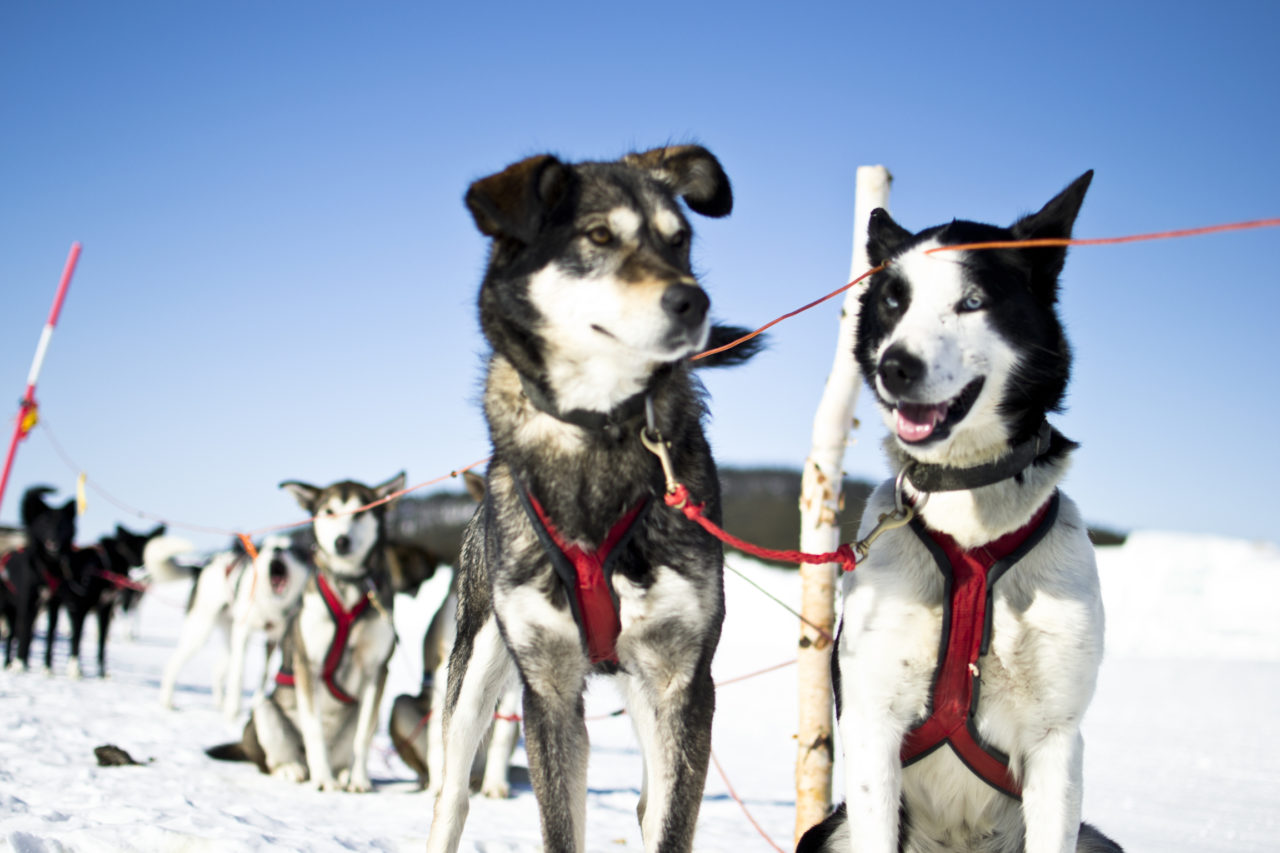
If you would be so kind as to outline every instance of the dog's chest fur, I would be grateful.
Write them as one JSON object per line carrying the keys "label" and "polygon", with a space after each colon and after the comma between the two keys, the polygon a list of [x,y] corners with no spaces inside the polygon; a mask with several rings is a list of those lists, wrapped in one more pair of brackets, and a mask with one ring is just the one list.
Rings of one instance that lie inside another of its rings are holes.
{"label": "dog's chest fur", "polygon": [[[353,694],[358,688],[357,675],[374,673],[388,661],[394,648],[395,636],[393,627],[371,604],[351,625],[342,656],[334,675],[336,685]],[[313,579],[308,582],[299,614],[297,636],[304,649],[312,672],[319,678],[337,631],[337,625]],[[364,585],[331,579],[330,585],[348,612],[365,598]],[[328,691],[321,691],[323,696],[328,696]]]}
{"label": "dog's chest fur", "polygon": [[[980,738],[1010,756],[1010,768],[1019,776],[1023,759],[1045,730],[1082,715],[1090,699],[1102,643],[1102,617],[1093,556],[1078,509],[1063,495],[1056,524],[1042,540],[994,585],[991,601],[992,635],[989,653],[979,658],[979,700],[975,721]],[[929,549],[909,527],[883,534],[856,571],[846,577],[844,614],[839,641],[841,696],[852,705],[841,713],[859,715],[859,706],[891,709],[891,725],[906,731],[928,716],[934,675],[939,662],[947,591],[945,579]],[[971,840],[994,830],[1021,842],[1019,803],[988,786],[945,746],[903,770],[902,793],[916,827],[930,827],[941,849],[966,849]],[[879,515],[893,509],[892,483],[884,484],[871,496],[859,535],[865,535]],[[957,507],[937,507],[940,516],[954,520],[965,515]],[[981,526],[978,513],[971,513],[968,527]],[[926,831],[917,849],[929,850]],[[1007,529],[1014,529],[1027,519],[1019,518]]]}

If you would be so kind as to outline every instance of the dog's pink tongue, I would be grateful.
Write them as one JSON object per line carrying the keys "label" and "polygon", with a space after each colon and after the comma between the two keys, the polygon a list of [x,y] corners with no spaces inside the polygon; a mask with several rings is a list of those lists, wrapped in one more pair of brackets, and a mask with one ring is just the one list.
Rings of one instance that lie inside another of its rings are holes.
{"label": "dog's pink tongue", "polygon": [[931,435],[938,423],[945,419],[948,408],[948,403],[930,405],[905,403],[898,406],[896,429],[898,436],[903,440],[909,442],[921,441]]}

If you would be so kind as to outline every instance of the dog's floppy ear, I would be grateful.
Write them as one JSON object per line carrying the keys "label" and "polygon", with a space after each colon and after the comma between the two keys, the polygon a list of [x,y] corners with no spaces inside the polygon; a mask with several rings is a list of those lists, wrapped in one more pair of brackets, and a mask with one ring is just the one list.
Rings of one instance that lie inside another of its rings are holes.
{"label": "dog's floppy ear", "polygon": [[673,193],[683,198],[692,211],[710,217],[722,217],[731,213],[733,202],[730,182],[716,157],[703,147],[695,145],[658,147],[645,152],[628,154],[623,159],[624,163],[646,169],[671,189]]}
{"label": "dog's floppy ear", "polygon": [[315,486],[298,481],[284,481],[279,484],[279,488],[286,489],[292,494],[303,509],[310,513],[314,512],[317,500],[322,490]]}
{"label": "dog's floppy ear", "polygon": [[471,471],[464,471],[463,476],[464,484],[467,491],[474,500],[479,501],[483,500],[485,489],[485,481],[483,477]]}
{"label": "dog's floppy ear", "polygon": [[[1026,240],[1050,238],[1063,239],[1072,237],[1072,229],[1093,176],[1093,171],[1089,170],[1080,176],[1036,213],[1023,217],[1013,224],[1010,229],[1018,240]],[[1032,262],[1032,284],[1036,292],[1052,300],[1056,294],[1057,279],[1065,262],[1066,251],[1065,247],[1046,247],[1022,250]]]}
{"label": "dog's floppy ear", "polygon": [[533,242],[548,214],[564,200],[569,184],[568,167],[551,155],[538,155],[515,163],[498,173],[474,182],[465,194],[465,202],[481,232],[490,237],[509,237],[527,245]]}
{"label": "dog's floppy ear", "polygon": [[896,223],[884,208],[876,208],[871,212],[868,226],[867,249],[870,264],[874,267],[880,265],[889,257],[908,239],[913,236],[911,232]]}
{"label": "dog's floppy ear", "polygon": [[373,488],[378,499],[383,499],[404,489],[406,480],[406,473],[402,471],[387,481]]}

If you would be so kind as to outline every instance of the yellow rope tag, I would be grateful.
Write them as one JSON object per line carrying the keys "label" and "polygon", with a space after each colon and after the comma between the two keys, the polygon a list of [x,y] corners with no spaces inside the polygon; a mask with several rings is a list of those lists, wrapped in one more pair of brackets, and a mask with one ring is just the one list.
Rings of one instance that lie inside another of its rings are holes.
{"label": "yellow rope tag", "polygon": [[83,516],[87,510],[86,479],[86,473],[81,471],[77,477],[76,488],[76,496],[77,516]]}
{"label": "yellow rope tag", "polygon": [[25,410],[20,425],[20,432],[24,438],[39,421],[38,410],[34,404]]}

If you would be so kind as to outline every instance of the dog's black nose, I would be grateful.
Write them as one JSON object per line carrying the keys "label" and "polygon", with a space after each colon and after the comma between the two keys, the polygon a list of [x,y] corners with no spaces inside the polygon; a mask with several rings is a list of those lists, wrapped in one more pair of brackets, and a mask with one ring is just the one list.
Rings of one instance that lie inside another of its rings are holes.
{"label": "dog's black nose", "polygon": [[894,345],[885,352],[880,361],[878,368],[879,377],[885,389],[891,394],[897,397],[907,394],[926,373],[926,365],[922,360],[908,351],[904,346]]}
{"label": "dog's black nose", "polygon": [[673,284],[667,288],[661,299],[662,306],[671,319],[689,328],[694,328],[701,325],[706,316],[709,305],[709,299],[704,291],[699,287],[686,284]]}
{"label": "dog's black nose", "polygon": [[351,549],[351,542],[350,537],[344,534],[337,537],[334,541],[334,548],[338,555],[343,556],[347,555]]}

